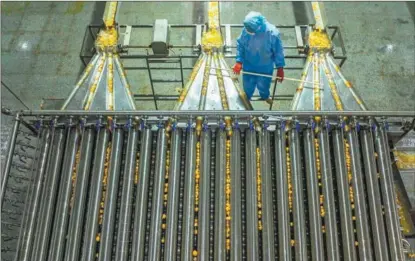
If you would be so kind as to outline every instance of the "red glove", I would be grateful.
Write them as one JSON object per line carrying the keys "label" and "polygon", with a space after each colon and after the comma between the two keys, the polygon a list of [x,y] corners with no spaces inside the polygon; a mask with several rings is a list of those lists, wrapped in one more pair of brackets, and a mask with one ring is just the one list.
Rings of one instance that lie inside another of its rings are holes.
{"label": "red glove", "polygon": [[242,63],[238,62],[234,65],[233,70],[233,72],[238,75],[239,75],[242,69]]}
{"label": "red glove", "polygon": [[283,81],[284,77],[284,72],[283,67],[281,67],[277,69],[277,81],[281,83]]}

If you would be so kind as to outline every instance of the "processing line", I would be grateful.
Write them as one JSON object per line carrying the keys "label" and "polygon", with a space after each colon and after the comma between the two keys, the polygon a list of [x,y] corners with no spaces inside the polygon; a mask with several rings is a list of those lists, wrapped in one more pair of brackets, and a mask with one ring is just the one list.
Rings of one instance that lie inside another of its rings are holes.
{"label": "processing line", "polygon": [[[388,133],[393,117],[414,118],[413,112],[368,112],[357,94],[349,87],[330,57],[330,48],[310,44],[309,58],[302,77],[313,82],[323,82],[323,93],[319,85],[301,89],[294,100],[292,111],[252,111],[252,107],[236,81],[231,78],[221,50],[223,46],[219,26],[219,2],[208,3],[209,24],[202,40],[202,53],[173,111],[135,111],[125,74],[117,58],[113,30],[117,3],[108,2],[104,17],[105,27],[97,41],[97,53],[60,111],[16,111],[15,137],[22,118],[35,122],[38,135],[36,149],[38,156],[32,167],[33,181],[29,190],[15,260],[141,260],[348,260],[405,260],[401,223],[396,196]],[[17,171],[13,164],[14,147],[12,143],[5,173]],[[324,36],[324,26],[316,19],[315,33]],[[320,3],[313,3],[313,10],[321,16]]]}

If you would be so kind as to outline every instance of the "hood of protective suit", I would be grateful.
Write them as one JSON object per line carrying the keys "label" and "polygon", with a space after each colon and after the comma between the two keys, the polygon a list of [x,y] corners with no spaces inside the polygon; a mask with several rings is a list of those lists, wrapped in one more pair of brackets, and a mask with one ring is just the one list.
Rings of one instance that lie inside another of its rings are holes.
{"label": "hood of protective suit", "polygon": [[251,33],[257,33],[264,32],[266,29],[266,19],[261,13],[253,11],[252,11],[245,17],[244,21],[244,25],[246,30]]}

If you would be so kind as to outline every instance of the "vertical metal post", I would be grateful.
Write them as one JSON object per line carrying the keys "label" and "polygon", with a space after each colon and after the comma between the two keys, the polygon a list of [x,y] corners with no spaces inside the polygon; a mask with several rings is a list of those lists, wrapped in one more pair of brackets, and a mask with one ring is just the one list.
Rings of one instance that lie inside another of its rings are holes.
{"label": "vertical metal post", "polygon": [[1,187],[1,197],[0,202],[2,206],[5,194],[6,187],[8,180],[12,163],[13,159],[13,155],[14,153],[15,147],[18,131],[20,124],[20,116],[21,115],[17,114],[15,120],[8,147],[8,152],[4,169],[2,182]]}
{"label": "vertical metal post", "polygon": [[184,88],[184,82],[183,69],[182,62],[182,58],[180,55],[179,60],[180,66],[181,80],[182,84],[182,88]]}
{"label": "vertical metal post", "polygon": [[277,83],[277,79],[275,79],[275,82],[273,87],[272,98],[272,103],[270,105],[269,110],[272,110],[273,105],[276,91]]}
{"label": "vertical metal post", "polygon": [[154,88],[153,81],[151,73],[149,60],[148,57],[145,57],[149,76],[150,84],[152,90],[153,98],[155,106],[155,109],[158,110],[157,101],[156,102],[155,92]]}

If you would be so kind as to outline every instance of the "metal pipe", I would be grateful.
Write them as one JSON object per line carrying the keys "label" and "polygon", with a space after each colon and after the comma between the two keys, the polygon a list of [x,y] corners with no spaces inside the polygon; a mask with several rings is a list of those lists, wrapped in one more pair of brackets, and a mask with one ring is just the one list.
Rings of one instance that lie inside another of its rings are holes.
{"label": "metal pipe", "polygon": [[45,189],[41,197],[43,199],[40,211],[40,215],[35,237],[33,249],[36,249],[32,253],[32,260],[45,261],[47,256],[52,227],[52,221],[55,210],[55,204],[57,196],[62,164],[62,159],[64,152],[64,148],[66,136],[64,129],[59,129],[57,134],[55,134],[57,142],[53,146],[51,154],[51,159],[49,163],[45,185]]}
{"label": "metal pipe", "polygon": [[320,150],[319,150],[321,166],[321,176],[323,188],[324,204],[325,213],[324,217],[325,231],[325,237],[327,257],[328,260],[340,260],[339,245],[337,225],[336,218],[336,209],[334,193],[333,188],[333,179],[331,159],[330,144],[328,130],[327,128],[323,128],[319,133],[319,144]]}
{"label": "metal pipe", "polygon": [[386,223],[386,229],[388,241],[389,251],[392,260],[402,261],[405,260],[401,243],[401,239],[400,224],[399,224],[395,200],[396,196],[394,189],[393,176],[391,169],[391,162],[386,133],[383,125],[377,128],[375,135],[376,150],[378,154],[378,162],[380,178],[380,185],[382,193],[382,198],[384,206],[384,210]]}
{"label": "metal pipe", "polygon": [[290,232],[290,218],[288,196],[288,184],[286,154],[286,138],[285,131],[281,126],[276,129],[275,136],[275,158],[277,194],[276,201],[277,199],[277,203],[278,237],[278,256],[279,260],[284,261],[291,261],[291,250],[290,239],[291,241]]}
{"label": "metal pipe", "polygon": [[123,131],[121,128],[117,128],[113,130],[111,148],[111,157],[108,169],[107,184],[107,189],[105,193],[105,201],[104,212],[101,231],[101,241],[100,243],[98,260],[104,261],[112,259],[113,236],[115,227],[115,219],[119,182],[120,171],[123,149]]}
{"label": "metal pipe", "polygon": [[248,129],[245,134],[246,136],[246,197],[247,234],[247,261],[254,261],[259,260],[258,223],[257,196],[257,188],[256,173],[257,169],[256,164],[256,132],[252,130]]}
{"label": "metal pipe", "polygon": [[226,132],[223,130],[219,130],[217,134],[216,159],[216,165],[215,188],[215,211],[214,242],[214,260],[222,261],[226,261],[226,229],[225,224],[226,220],[225,207],[225,186],[226,164]]}
{"label": "metal pipe", "polygon": [[70,208],[70,200],[72,188],[72,180],[73,168],[78,147],[79,135],[79,131],[74,127],[70,126],[68,130],[70,136],[67,140],[66,148],[68,148],[65,153],[63,166],[62,169],[62,177],[60,182],[58,199],[57,204],[57,208],[55,214],[49,256],[48,256],[50,260],[62,260],[63,258],[66,237],[68,225]]}
{"label": "metal pipe", "polygon": [[168,261],[172,261],[176,260],[177,248],[178,213],[179,203],[179,196],[181,155],[181,143],[182,133],[180,129],[175,129],[172,133],[171,150],[170,148],[171,154],[169,175],[168,194],[167,224],[166,238],[166,242],[164,254],[164,260]]}
{"label": "metal pipe", "polygon": [[387,250],[388,248],[385,235],[383,215],[382,211],[381,194],[380,195],[378,176],[376,167],[375,156],[372,132],[369,130],[361,130],[361,139],[363,158],[365,172],[366,186],[368,197],[369,209],[373,240],[374,249],[376,260],[383,261],[389,260]]}
{"label": "metal pipe", "polygon": [[304,116],[309,117],[310,115],[325,116],[346,116],[369,117],[369,116],[376,117],[414,117],[413,111],[317,111],[267,111],[263,111],[259,110],[255,111],[246,111],[234,110],[224,111],[210,110],[202,111],[198,110],[178,111],[121,111],[90,111],[68,110],[63,111],[53,110],[31,110],[29,111],[25,110],[20,112],[12,111],[12,114],[18,113],[22,116],[69,116],[67,115],[76,116],[123,116],[127,115],[132,116],[181,116],[185,117],[192,116],[227,116],[231,115],[238,116],[274,116],[278,117],[283,116]]}
{"label": "metal pipe", "polygon": [[305,161],[307,187],[309,216],[310,232],[311,251],[312,255],[312,260],[324,260],[323,243],[321,230],[322,226],[321,222],[319,202],[319,194],[317,174],[316,158],[316,154],[314,136],[314,131],[311,129],[306,129],[304,132]]}
{"label": "metal pipe", "polygon": [[66,244],[65,260],[69,261],[74,260],[79,260],[84,221],[86,207],[86,198],[88,186],[92,155],[92,151],[94,136],[94,132],[91,128],[83,131],[82,143],[80,150],[80,161],[78,166],[75,184],[75,188],[72,211],[69,222],[68,237]]}
{"label": "metal pipe", "polygon": [[230,256],[232,261],[237,261],[242,260],[242,210],[241,201],[242,195],[241,188],[242,186],[240,173],[241,171],[241,155],[240,132],[238,129],[235,129],[232,136],[231,141],[231,222],[231,252]]}
{"label": "metal pipe", "polygon": [[10,136],[10,140],[8,146],[8,152],[6,160],[4,167],[4,169],[1,187],[1,197],[0,202],[3,207],[4,198],[7,184],[10,172],[13,159],[13,156],[15,148],[18,131],[20,124],[20,115],[16,114],[14,125]]}
{"label": "metal pipe", "polygon": [[354,128],[347,132],[347,138],[349,143],[350,149],[352,180],[354,199],[356,221],[356,225],[357,235],[359,245],[358,249],[359,255],[360,260],[373,260],[371,248],[371,240],[369,232],[368,223],[369,222],[365,203],[364,184],[363,182],[360,151],[360,147],[358,141],[357,132]]}
{"label": "metal pipe", "polygon": [[189,261],[193,260],[192,254],[193,246],[193,235],[194,213],[194,204],[195,200],[194,196],[195,192],[195,180],[194,178],[195,172],[196,140],[196,134],[194,129],[189,129],[187,132],[187,136],[186,163],[187,161],[185,172],[184,199],[183,220],[182,239],[181,260],[185,261]]}
{"label": "metal pipe", "polygon": [[262,219],[263,225],[262,235],[263,237],[262,246],[263,260],[275,260],[274,229],[274,221],[273,214],[274,216],[273,205],[273,194],[271,170],[271,161],[270,140],[269,131],[265,130],[260,133],[259,145],[261,152],[261,168],[262,204]]}
{"label": "metal pipe", "polygon": [[199,224],[198,225],[199,229],[197,245],[198,253],[198,260],[203,261],[209,260],[209,218],[210,196],[210,177],[211,173],[210,169],[211,149],[211,130],[207,130],[202,132],[201,137],[201,166],[200,177],[201,175],[200,184],[200,199],[198,217]]}
{"label": "metal pipe", "polygon": [[293,204],[294,234],[295,246],[294,244],[295,252],[295,260],[308,260],[307,251],[307,247],[305,223],[304,208],[303,184],[302,175],[303,177],[302,168],[302,161],[300,153],[300,143],[298,135],[298,131],[295,129],[290,130],[290,154],[291,162],[292,184],[293,195],[292,198]]}
{"label": "metal pipe", "polygon": [[165,129],[161,127],[158,131],[157,145],[156,158],[156,164],[154,176],[154,186],[152,202],[152,211],[151,213],[152,217],[150,225],[150,235],[149,240],[153,245],[149,249],[149,254],[148,259],[151,261],[159,261],[161,256],[161,229],[163,206],[163,198],[165,178],[166,168],[165,170],[166,165],[167,139],[165,133],[164,134]]}
{"label": "metal pipe", "polygon": [[40,157],[38,163],[39,164],[37,168],[33,174],[33,184],[31,189],[34,193],[28,199],[31,203],[25,214],[28,215],[28,221],[27,226],[23,227],[24,231],[21,235],[22,237],[17,249],[16,260],[30,260],[31,253],[33,244],[33,238],[35,234],[36,225],[38,221],[38,212],[40,204],[40,198],[44,185],[43,181],[48,160],[48,156],[50,145],[51,133],[51,129],[43,129],[42,132],[42,148],[40,152]]}
{"label": "metal pipe", "polygon": [[124,167],[124,171],[122,189],[122,193],[120,205],[119,223],[117,236],[116,251],[116,256],[115,260],[121,261],[125,261],[128,259],[129,247],[129,239],[131,223],[131,219],[133,199],[133,192],[135,173],[137,150],[138,131],[137,131],[134,126],[129,128],[125,163]]}
{"label": "metal pipe", "polygon": [[357,260],[356,252],[354,246],[355,242],[353,230],[352,215],[351,205],[350,201],[349,192],[349,185],[348,176],[345,159],[344,136],[342,129],[334,129],[333,132],[333,147],[334,145],[333,153],[335,160],[336,177],[338,194],[339,201],[340,219],[341,231],[343,254],[342,256],[345,261],[353,261]]}
{"label": "metal pipe", "polygon": [[152,136],[151,129],[145,128],[142,132],[142,136],[140,152],[139,175],[138,179],[137,192],[137,199],[135,205],[135,213],[133,233],[132,237],[133,241],[132,247],[131,258],[132,261],[139,261],[143,260],[144,253],[146,226],[148,193],[150,170],[151,162],[151,158]]}
{"label": "metal pipe", "polygon": [[91,185],[89,193],[89,201],[87,205],[87,212],[86,219],[84,241],[81,258],[82,261],[91,261],[96,259],[96,237],[98,230],[98,222],[102,190],[106,156],[106,151],[108,146],[109,134],[109,130],[105,127],[101,128],[97,132],[96,139],[93,168],[91,178]]}

